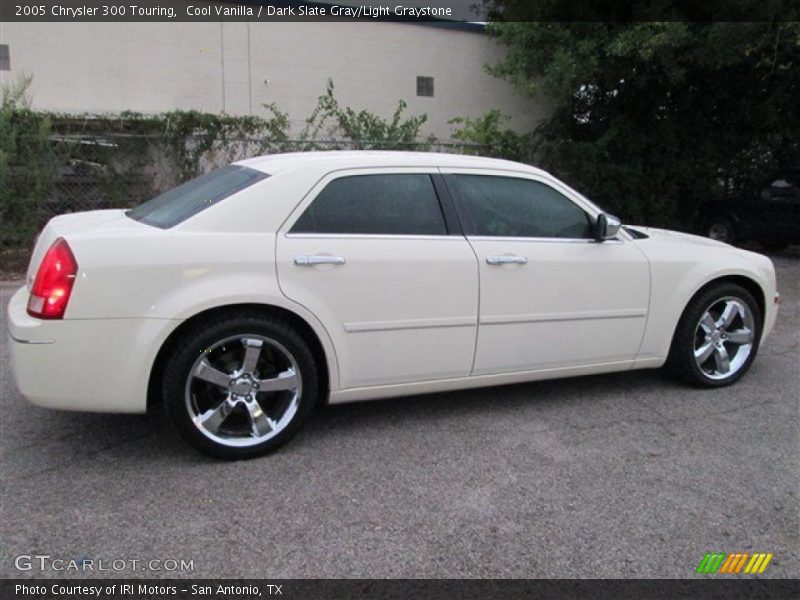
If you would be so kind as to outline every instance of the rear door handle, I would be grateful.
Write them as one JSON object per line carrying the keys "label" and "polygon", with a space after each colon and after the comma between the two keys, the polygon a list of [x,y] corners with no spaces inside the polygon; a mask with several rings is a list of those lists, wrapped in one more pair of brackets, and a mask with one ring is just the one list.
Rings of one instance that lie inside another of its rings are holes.
{"label": "rear door handle", "polygon": [[303,255],[294,257],[294,264],[298,266],[309,266],[325,264],[341,265],[345,264],[345,258],[341,256],[319,255]]}
{"label": "rear door handle", "polygon": [[500,256],[486,256],[486,263],[490,265],[520,264],[526,264],[528,261],[527,257],[523,256],[511,255],[504,255]]}

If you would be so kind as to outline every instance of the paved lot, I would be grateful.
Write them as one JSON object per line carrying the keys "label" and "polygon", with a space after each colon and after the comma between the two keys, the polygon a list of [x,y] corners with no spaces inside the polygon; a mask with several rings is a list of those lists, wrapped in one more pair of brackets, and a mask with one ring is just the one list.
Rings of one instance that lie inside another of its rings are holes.
{"label": "paved lot", "polygon": [[[776,257],[783,302],[777,326],[745,381],[725,390],[699,391],[679,385],[658,372],[637,372],[334,407],[319,412],[289,447],[267,458],[237,463],[213,462],[184,446],[158,417],[62,414],[26,405],[10,379],[5,331],[0,352],[0,461],[1,467],[0,576],[42,576],[38,570],[22,573],[14,569],[13,556],[39,553],[67,559],[193,559],[195,576],[322,577],[683,577],[691,575],[706,551],[762,551],[776,553],[766,576],[800,577],[798,494],[800,487],[800,364],[798,306],[800,251]],[[12,288],[5,286],[0,292],[4,307]],[[154,573],[122,571],[130,577]]]}

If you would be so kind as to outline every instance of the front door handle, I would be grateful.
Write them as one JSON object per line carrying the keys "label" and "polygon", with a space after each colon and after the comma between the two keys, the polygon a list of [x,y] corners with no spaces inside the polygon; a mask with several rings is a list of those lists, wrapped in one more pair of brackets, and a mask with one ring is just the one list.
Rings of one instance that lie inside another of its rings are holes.
{"label": "front door handle", "polygon": [[486,263],[490,265],[520,264],[526,264],[528,261],[527,257],[523,256],[513,255],[504,255],[500,256],[486,256]]}
{"label": "front door handle", "polygon": [[309,266],[325,264],[341,265],[345,264],[345,258],[341,256],[321,255],[303,255],[294,257],[294,264],[298,266]]}

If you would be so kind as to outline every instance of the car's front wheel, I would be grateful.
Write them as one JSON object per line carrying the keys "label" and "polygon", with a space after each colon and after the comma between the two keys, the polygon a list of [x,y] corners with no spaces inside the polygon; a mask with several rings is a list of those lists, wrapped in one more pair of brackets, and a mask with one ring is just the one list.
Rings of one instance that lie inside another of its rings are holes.
{"label": "car's front wheel", "polygon": [[673,338],[668,364],[676,374],[689,383],[704,387],[719,387],[734,383],[746,373],[755,357],[760,341],[762,326],[762,318],[758,304],[750,293],[741,286],[731,283],[721,283],[710,286],[695,296],[684,311]]}
{"label": "car's front wheel", "polygon": [[209,322],[201,323],[185,332],[174,346],[175,350],[165,366],[163,381],[163,397],[165,409],[169,419],[182,437],[199,450],[214,456],[233,459],[257,456],[276,448],[290,439],[298,429],[314,405],[318,391],[318,379],[312,352],[305,341],[294,329],[279,321],[259,314],[244,313],[218,317]]}

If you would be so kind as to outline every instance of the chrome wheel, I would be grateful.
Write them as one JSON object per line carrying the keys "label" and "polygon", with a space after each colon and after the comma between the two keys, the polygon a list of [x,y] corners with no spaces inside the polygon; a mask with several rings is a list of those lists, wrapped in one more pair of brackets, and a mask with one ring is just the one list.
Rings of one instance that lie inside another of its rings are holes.
{"label": "chrome wheel", "polygon": [[265,336],[250,334],[229,337],[217,342],[201,353],[190,369],[185,388],[185,404],[193,424],[204,436],[222,445],[233,447],[245,447],[260,444],[276,436],[287,427],[297,413],[302,392],[302,380],[296,360],[283,345]]}
{"label": "chrome wheel", "polygon": [[717,300],[706,309],[696,327],[694,345],[694,358],[697,366],[704,375],[713,380],[723,380],[735,375],[744,365],[752,351],[755,340],[755,321],[752,311],[744,301],[731,295]]}

